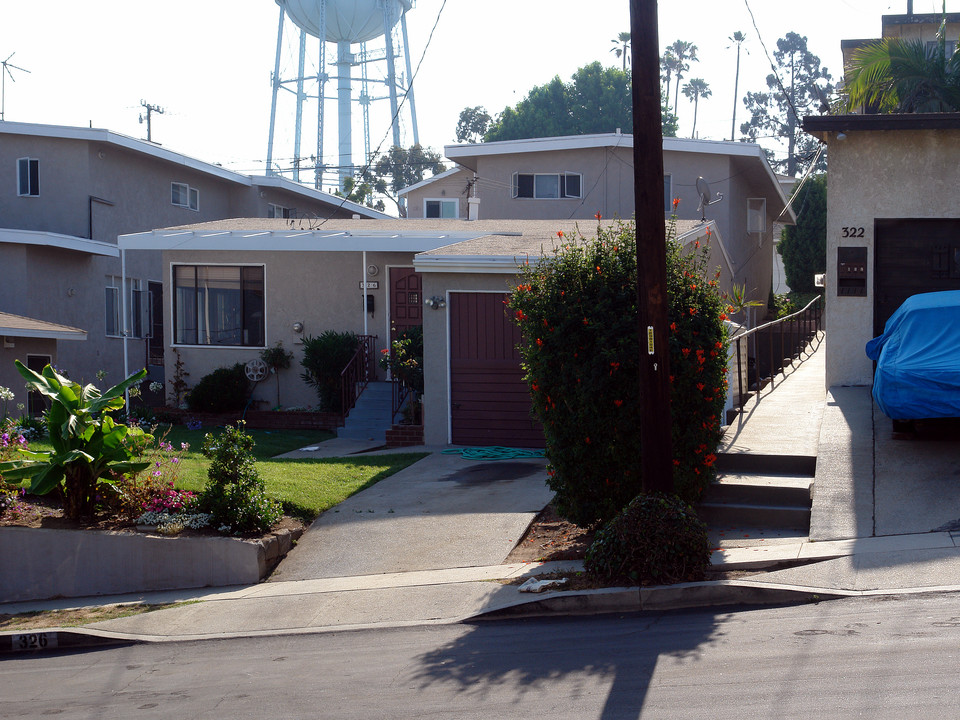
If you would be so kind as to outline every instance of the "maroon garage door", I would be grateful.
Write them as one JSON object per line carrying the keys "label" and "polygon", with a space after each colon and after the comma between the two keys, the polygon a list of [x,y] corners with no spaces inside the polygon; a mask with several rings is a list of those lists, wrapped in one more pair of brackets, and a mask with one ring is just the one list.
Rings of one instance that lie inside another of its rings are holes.
{"label": "maroon garage door", "polygon": [[542,427],[530,416],[531,402],[516,346],[520,339],[519,331],[506,315],[504,301],[508,296],[504,293],[451,293],[449,305],[451,341],[451,439],[454,444],[487,446],[496,445],[515,447],[544,447]]}

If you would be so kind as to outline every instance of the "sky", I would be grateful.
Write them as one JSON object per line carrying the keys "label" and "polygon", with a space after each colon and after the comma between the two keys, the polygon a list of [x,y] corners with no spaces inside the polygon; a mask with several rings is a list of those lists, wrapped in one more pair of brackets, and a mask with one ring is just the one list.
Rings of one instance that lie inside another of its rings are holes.
{"label": "sky", "polygon": [[[270,79],[276,51],[279,8],[272,0],[109,0],[24,2],[0,0],[0,59],[15,65],[5,77],[4,116],[9,121],[104,128],[137,138],[146,138],[141,101],[164,108],[163,115],[153,115],[152,138],[166,148],[243,173],[262,173],[265,167],[271,95]],[[629,0],[488,0],[482,3],[459,0],[417,0],[407,19],[412,66],[420,65],[414,84],[420,143],[438,151],[455,141],[455,126],[462,108],[480,105],[493,114],[520,101],[532,87],[557,77],[567,81],[576,69],[596,60],[618,66],[611,41],[629,28]],[[696,44],[699,58],[685,78],[704,78],[713,94],[698,105],[697,136],[708,140],[730,137],[736,52],[728,38],[738,29],[748,37],[742,49],[739,94],[766,89],[765,77],[771,71],[761,41],[772,54],[777,40],[791,30],[807,37],[808,47],[837,80],[841,73],[840,39],[879,37],[882,15],[904,13],[907,0],[814,0],[793,4],[761,0],[674,0],[659,3],[660,50],[679,38]],[[292,156],[292,114],[282,109],[274,157]],[[678,137],[690,137],[693,103],[680,97]],[[391,143],[386,122],[371,121],[372,146],[386,149]],[[940,12],[941,0],[914,0],[914,12]],[[328,162],[336,164],[336,140],[327,134],[323,153]],[[294,60],[292,46],[285,40],[281,76]],[[737,100],[737,126],[746,118],[745,107]],[[947,12],[960,12],[960,0],[947,1]],[[403,144],[412,142],[408,127]]]}

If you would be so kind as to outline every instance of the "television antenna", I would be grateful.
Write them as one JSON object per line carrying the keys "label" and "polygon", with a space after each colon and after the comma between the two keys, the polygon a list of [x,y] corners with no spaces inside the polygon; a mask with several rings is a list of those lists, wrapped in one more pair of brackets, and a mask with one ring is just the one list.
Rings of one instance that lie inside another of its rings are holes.
{"label": "television antenna", "polygon": [[1,69],[0,70],[0,77],[2,77],[2,82],[0,82],[0,121],[5,120],[5,82],[8,74],[12,82],[16,82],[10,68],[23,72],[30,73],[30,71],[15,65],[9,62],[11,58],[16,54],[13,52],[4,60],[0,62]]}

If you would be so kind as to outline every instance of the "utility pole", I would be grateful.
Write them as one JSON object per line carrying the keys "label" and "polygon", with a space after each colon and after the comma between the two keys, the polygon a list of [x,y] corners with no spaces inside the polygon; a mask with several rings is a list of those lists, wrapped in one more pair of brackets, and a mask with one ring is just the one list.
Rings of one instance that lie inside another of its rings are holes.
{"label": "utility pole", "polygon": [[663,149],[660,90],[657,0],[630,0],[632,50],[632,92],[634,127],[634,171],[638,282],[638,305],[640,344],[641,460],[642,485],[644,492],[674,493],[673,476],[667,318],[665,222],[664,213]]}
{"label": "utility pole", "polygon": [[[156,112],[158,114],[164,114],[164,109],[161,107],[149,104],[142,99],[140,105],[145,108],[147,112],[146,116],[147,130],[147,141],[152,143],[152,126],[151,128],[152,113]],[[145,121],[142,112],[139,119],[141,124]]]}

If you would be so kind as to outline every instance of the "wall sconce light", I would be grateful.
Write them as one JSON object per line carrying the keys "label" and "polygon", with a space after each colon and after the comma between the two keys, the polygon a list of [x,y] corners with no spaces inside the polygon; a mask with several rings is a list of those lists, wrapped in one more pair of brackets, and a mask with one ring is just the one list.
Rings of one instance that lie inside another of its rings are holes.
{"label": "wall sconce light", "polygon": [[432,296],[424,301],[425,306],[429,307],[434,310],[439,309],[445,308],[446,304],[444,299],[439,296]]}
{"label": "wall sconce light", "polygon": [[299,334],[304,332],[304,322],[298,321],[293,323],[292,328],[294,332]]}
{"label": "wall sconce light", "polygon": [[847,136],[845,132],[841,132],[837,134],[836,138],[838,141],[842,141],[846,140]]}

